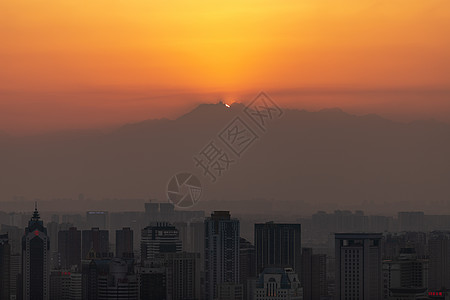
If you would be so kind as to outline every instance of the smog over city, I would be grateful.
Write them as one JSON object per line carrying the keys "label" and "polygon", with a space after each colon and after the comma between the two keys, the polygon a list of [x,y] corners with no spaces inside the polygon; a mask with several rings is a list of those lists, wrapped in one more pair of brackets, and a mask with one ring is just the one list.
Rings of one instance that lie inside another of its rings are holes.
{"label": "smog over city", "polygon": [[43,1],[1,0],[0,5],[0,300],[150,299],[155,300],[375,300],[450,299],[450,53],[450,2],[439,0],[386,1],[270,0],[229,1],[177,0],[169,1],[139,0]]}

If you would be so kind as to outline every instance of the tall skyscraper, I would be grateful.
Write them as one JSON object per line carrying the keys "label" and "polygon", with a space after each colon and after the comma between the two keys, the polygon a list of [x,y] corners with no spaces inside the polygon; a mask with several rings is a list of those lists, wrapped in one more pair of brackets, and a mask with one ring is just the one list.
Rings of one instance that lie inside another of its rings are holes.
{"label": "tall skyscraper", "polygon": [[272,266],[291,267],[297,274],[300,278],[301,262],[301,224],[277,224],[272,222],[261,224],[255,224],[255,231],[256,265],[256,270],[259,274],[264,268]]}
{"label": "tall skyscraper", "polygon": [[140,294],[140,299],[166,299],[167,293],[166,268],[163,264],[163,262],[160,258],[158,261],[152,260],[148,260],[144,261],[142,266],[140,266],[139,270]]}
{"label": "tall skyscraper", "polygon": [[58,250],[60,258],[60,264],[62,269],[71,269],[72,266],[76,266],[80,273],[81,269],[81,231],[75,227],[71,227],[69,230],[65,230],[59,231],[58,236]]}
{"label": "tall skyscraper", "polygon": [[34,299],[49,299],[50,251],[50,242],[47,235],[47,231],[43,224],[36,206],[32,217],[29,222],[22,240],[22,257],[23,261],[22,265],[23,285],[23,297],[25,300]]}
{"label": "tall skyscraper", "polygon": [[10,299],[10,262],[11,248],[9,244],[8,238],[8,234],[3,234],[5,235],[0,235],[0,299]]}
{"label": "tall skyscraper", "polygon": [[439,291],[447,289],[450,289],[450,232],[432,232],[429,237],[428,244],[428,251],[430,259],[429,264],[429,277],[428,288],[432,291]]}
{"label": "tall skyscraper", "polygon": [[101,230],[97,227],[90,230],[82,230],[82,259],[88,257],[89,252],[94,251],[98,257],[109,257],[109,230]]}
{"label": "tall skyscraper", "polygon": [[50,247],[50,259],[51,269],[53,269],[58,268],[59,264],[58,251],[58,232],[59,228],[58,223],[54,222],[48,222],[47,225],[47,232],[50,242],[51,240]]}
{"label": "tall skyscraper", "polygon": [[120,230],[116,230],[116,254],[115,252],[116,257],[123,258],[130,258],[134,257],[133,246],[133,231],[128,227],[126,227]]}
{"label": "tall skyscraper", "polygon": [[302,248],[302,265],[301,274],[303,290],[304,294],[303,299],[308,300],[319,300],[323,297],[328,296],[327,289],[326,254],[313,254],[312,248]]}
{"label": "tall skyscraper", "polygon": [[182,243],[179,238],[179,234],[178,229],[174,226],[168,223],[160,222],[142,229],[141,236],[141,259],[142,261],[155,258],[156,254],[165,253],[182,252]]}
{"label": "tall skyscraper", "polygon": [[200,253],[192,253],[182,252],[180,253],[167,253],[160,255],[163,257],[166,270],[167,299],[201,299],[200,268]]}
{"label": "tall skyscraper", "polygon": [[239,271],[240,224],[237,219],[232,219],[229,211],[216,211],[210,215],[212,216],[204,220],[205,228],[205,285],[206,299],[211,300],[216,298],[218,285],[223,283],[238,284],[240,280]]}
{"label": "tall skyscraper", "polygon": [[256,253],[255,248],[250,242],[243,238],[240,238],[240,269],[239,273],[240,277],[240,282],[243,287],[244,299],[248,299],[248,290],[247,288],[248,284],[248,280],[255,277],[256,271]]}
{"label": "tall skyscraper", "polygon": [[19,280],[20,284],[22,281],[21,277],[22,271],[22,260],[20,252],[19,254],[12,254],[10,257],[10,295],[15,296],[15,299],[19,299],[18,294],[21,295],[22,293],[22,288],[19,287],[19,291],[17,285]]}
{"label": "tall skyscraper", "polygon": [[335,257],[336,261],[335,280],[335,298],[339,300],[381,300],[383,288],[382,285],[382,260],[381,241],[382,235],[374,233],[335,233]]}

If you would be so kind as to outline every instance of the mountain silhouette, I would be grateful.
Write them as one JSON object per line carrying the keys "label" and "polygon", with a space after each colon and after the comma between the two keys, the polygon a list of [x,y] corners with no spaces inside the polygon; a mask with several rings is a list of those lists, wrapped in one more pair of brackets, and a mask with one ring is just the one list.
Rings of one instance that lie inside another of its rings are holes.
{"label": "mountain silhouette", "polygon": [[[431,200],[440,202],[450,200],[450,128],[448,124],[432,121],[419,121],[406,124],[391,121],[375,115],[354,116],[336,108],[312,112],[286,108],[282,117],[271,123],[266,132],[259,130],[255,123],[245,118],[243,104],[235,103],[228,108],[221,102],[215,104],[202,104],[186,114],[174,120],[165,119],[149,120],[125,125],[110,132],[86,131],[10,138],[5,142],[0,142],[0,201],[9,201],[15,194],[31,198],[74,197],[80,193],[96,198],[108,197],[155,198],[166,201],[166,186],[170,178],[179,172],[192,172],[201,180],[204,188],[203,201],[241,201],[256,198],[274,199],[280,203],[284,201],[323,204],[385,203],[396,202],[426,203]],[[239,157],[232,156],[235,161],[225,173],[214,183],[202,175],[202,170],[195,166],[194,158],[212,139],[225,150],[229,150],[218,138],[218,134],[237,116],[241,116],[260,138]]]}

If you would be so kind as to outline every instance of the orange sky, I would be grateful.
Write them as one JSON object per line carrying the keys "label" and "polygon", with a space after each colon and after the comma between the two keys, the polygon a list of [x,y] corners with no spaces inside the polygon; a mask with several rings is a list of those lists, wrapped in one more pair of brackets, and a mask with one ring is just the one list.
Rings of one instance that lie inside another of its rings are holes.
{"label": "orange sky", "polygon": [[0,130],[19,134],[71,128],[87,128],[129,122],[156,117],[173,117],[201,102],[215,102],[219,99],[245,101],[262,89],[267,91],[284,106],[312,109],[338,106],[350,112],[363,113],[374,112],[393,118],[405,119],[434,117],[443,120],[450,120],[450,0],[396,0],[376,1],[354,0],[284,0],[280,1],[250,0],[209,1],[203,0],[15,0],[0,2]]}

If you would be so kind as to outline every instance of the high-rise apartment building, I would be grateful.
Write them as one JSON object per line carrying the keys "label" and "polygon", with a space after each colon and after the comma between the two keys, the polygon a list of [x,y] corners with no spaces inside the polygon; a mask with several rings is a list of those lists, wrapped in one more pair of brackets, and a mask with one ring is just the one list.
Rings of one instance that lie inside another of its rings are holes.
{"label": "high-rise apartment building", "polygon": [[335,257],[336,261],[335,280],[335,299],[342,300],[382,300],[382,267],[381,234],[371,233],[335,233]]}
{"label": "high-rise apartment building", "polygon": [[259,274],[266,267],[274,266],[291,267],[297,274],[300,278],[301,262],[301,224],[279,224],[271,222],[260,224],[255,224],[255,238],[256,260],[256,270]]}
{"label": "high-rise apartment building", "polygon": [[163,258],[166,271],[167,299],[201,299],[201,287],[200,276],[201,272],[200,265],[200,253],[195,253],[180,252],[178,253],[165,253],[159,256]]}
{"label": "high-rise apartment building", "polygon": [[244,297],[245,299],[248,298],[248,279],[255,279],[256,269],[256,254],[255,247],[250,242],[245,239],[241,237],[240,240],[240,269],[239,273],[240,277],[240,282],[243,287]]}
{"label": "high-rise apartment building", "polygon": [[216,211],[210,215],[212,216],[204,220],[205,228],[205,291],[207,300],[211,300],[217,297],[218,286],[223,283],[234,284],[238,284],[240,280],[239,271],[239,265],[240,259],[239,255],[240,239],[240,222],[236,219],[232,219],[229,211]]}

